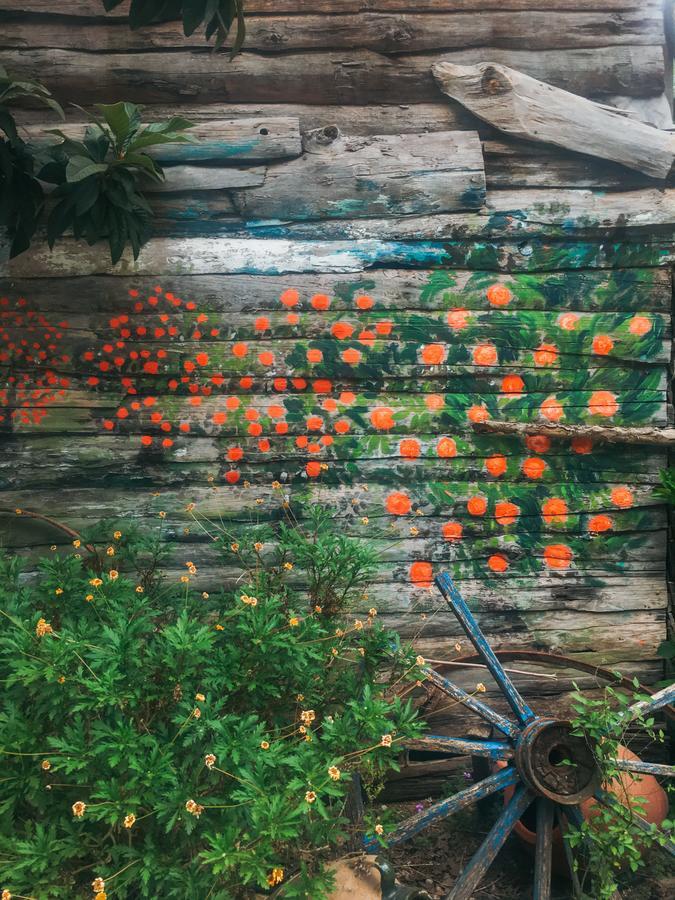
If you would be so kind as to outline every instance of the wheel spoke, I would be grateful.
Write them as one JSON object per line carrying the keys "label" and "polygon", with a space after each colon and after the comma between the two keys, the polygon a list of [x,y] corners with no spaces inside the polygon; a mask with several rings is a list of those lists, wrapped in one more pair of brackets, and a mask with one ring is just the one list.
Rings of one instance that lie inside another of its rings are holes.
{"label": "wheel spoke", "polygon": [[[401,822],[395,830],[387,835],[387,841],[390,846],[406,841],[430,825],[476,802],[518,782],[518,776],[515,769],[508,767],[450,797],[437,802],[423,811]],[[374,838],[365,838],[363,844],[366,851],[376,850],[379,845]]]}
{"label": "wheel spoke", "polygon": [[664,706],[675,702],[675,683],[650,696],[649,700],[640,701],[630,706],[624,714],[625,718],[631,721],[639,717],[643,717],[652,713]]}
{"label": "wheel spoke", "polygon": [[[624,818],[629,818],[631,822],[643,831],[649,834],[653,833],[654,829],[651,824],[628,807],[618,801],[612,794],[600,789],[594,795],[596,800],[602,804],[616,811],[618,815]],[[660,847],[671,855],[675,857],[675,841],[669,839]]]}
{"label": "wheel spoke", "polygon": [[437,586],[450,606],[475,649],[479,653],[521,724],[526,724],[534,719],[535,715],[520,694],[500,663],[450,576],[446,573],[441,573],[435,580]]}
{"label": "wheel spoke", "polygon": [[566,834],[566,823],[561,813],[560,807],[556,811],[556,816],[559,826],[562,839],[565,856],[569,870],[573,891],[573,898],[580,898],[582,895],[581,885],[574,865],[574,857],[573,852]]}
{"label": "wheel spoke", "polygon": [[422,671],[425,676],[440,689],[451,697],[464,705],[492,724],[503,733],[512,738],[516,738],[518,734],[518,729],[516,725],[465,691],[453,682],[447,679],[431,668],[425,667]]}
{"label": "wheel spoke", "polygon": [[468,755],[484,757],[494,760],[505,760],[513,757],[513,748],[505,742],[458,738],[444,736],[428,735],[421,738],[406,740],[403,745],[406,750],[422,750],[432,752],[443,752],[461,755]]}
{"label": "wheel spoke", "polygon": [[675,766],[651,763],[640,760],[635,760],[623,758],[616,758],[609,762],[618,769],[633,773],[645,774],[657,776],[671,777],[675,777]]}
{"label": "wheel spoke", "polygon": [[534,799],[533,793],[521,784],[479,848],[473,856],[445,900],[469,900],[508,837],[516,823]]}
{"label": "wheel spoke", "polygon": [[554,804],[546,798],[542,797],[537,800],[536,835],[535,864],[533,900],[550,900],[551,894],[551,880],[552,864]]}

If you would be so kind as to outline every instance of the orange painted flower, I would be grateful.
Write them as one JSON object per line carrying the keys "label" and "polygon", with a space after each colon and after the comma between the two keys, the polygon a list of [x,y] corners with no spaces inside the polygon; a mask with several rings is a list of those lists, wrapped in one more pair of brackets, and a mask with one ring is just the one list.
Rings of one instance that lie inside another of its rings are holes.
{"label": "orange painted flower", "polygon": [[331,333],[336,339],[343,340],[351,337],[354,331],[354,327],[349,323],[342,321],[338,321],[333,324],[331,328]]}
{"label": "orange painted flower", "polygon": [[620,508],[629,508],[633,506],[634,502],[634,496],[632,491],[627,487],[616,487],[611,492],[611,500],[614,505]]}
{"label": "orange painted flower", "polygon": [[270,321],[268,317],[261,316],[257,318],[254,324],[255,330],[263,332],[270,328]]}
{"label": "orange painted flower", "polygon": [[563,329],[569,331],[575,330],[579,317],[576,313],[570,312],[565,312],[560,315],[558,319],[558,325]]}
{"label": "orange painted flower", "polygon": [[588,522],[588,530],[592,533],[601,533],[612,529],[614,525],[613,519],[607,515],[603,514],[599,514],[592,517]]}
{"label": "orange painted flower", "polygon": [[588,405],[589,412],[593,415],[600,415],[606,417],[612,417],[619,410],[619,405],[614,394],[608,391],[595,391],[590,397]]}
{"label": "orange painted flower", "polygon": [[442,409],[445,405],[445,401],[443,395],[437,394],[428,394],[425,398],[425,403],[426,407],[430,410],[437,410]]}
{"label": "orange painted flower", "polygon": [[347,433],[350,429],[350,423],[346,420],[337,420],[334,424],[334,430],[339,434],[343,434]]}
{"label": "orange painted flower", "polygon": [[496,477],[503,475],[507,469],[507,462],[506,457],[500,454],[495,454],[487,459],[485,463],[485,467],[490,474]]}
{"label": "orange painted flower", "polygon": [[261,364],[265,366],[270,366],[274,364],[274,354],[269,351],[264,351],[258,354],[258,359]]}
{"label": "orange painted flower", "polygon": [[383,320],[376,323],[375,326],[376,333],[381,336],[386,336],[390,335],[393,328],[393,323],[387,320]]}
{"label": "orange painted flower", "polygon": [[370,421],[375,428],[379,430],[389,430],[395,426],[395,422],[393,418],[393,410],[387,407],[378,407],[370,413]]}
{"label": "orange painted flower", "polygon": [[445,345],[437,343],[429,344],[422,347],[421,354],[422,361],[427,365],[438,365],[442,363],[446,356],[446,349]]}
{"label": "orange painted flower", "polygon": [[575,437],[571,442],[571,447],[574,452],[578,454],[583,455],[591,453],[593,448],[593,442],[591,438],[587,437]]}
{"label": "orange painted flower", "polygon": [[309,363],[320,363],[323,359],[323,354],[321,350],[317,348],[311,348],[307,350],[306,356]]}
{"label": "orange painted flower", "polygon": [[647,316],[637,315],[630,320],[629,329],[630,333],[634,335],[642,336],[648,333],[652,327],[652,322]]}
{"label": "orange painted flower", "polygon": [[543,417],[550,421],[555,422],[559,421],[564,415],[564,411],[562,406],[554,395],[552,395],[544,400],[540,406],[540,411]]}
{"label": "orange painted flower", "polygon": [[598,355],[606,355],[610,353],[614,346],[614,341],[607,335],[597,335],[594,339],[592,344],[593,352]]}
{"label": "orange painted flower", "polygon": [[314,294],[310,300],[311,306],[316,310],[327,310],[330,306],[330,299],[327,295],[323,294]]}
{"label": "orange painted flower", "polygon": [[321,464],[316,461],[310,461],[305,465],[306,472],[309,477],[316,477],[320,474],[321,470]]}
{"label": "orange painted flower", "polygon": [[568,507],[566,502],[560,498],[551,498],[542,504],[542,517],[546,523],[563,523],[567,520],[568,512]]}
{"label": "orange painted flower", "polygon": [[436,449],[437,455],[441,458],[451,458],[457,456],[457,447],[454,439],[447,437],[443,437],[438,442]]}
{"label": "orange painted flower", "polygon": [[525,459],[522,465],[522,471],[528,478],[535,479],[541,478],[546,468],[546,464],[545,461],[536,457],[531,457],[526,459]]}
{"label": "orange painted flower", "polygon": [[477,495],[470,498],[467,502],[467,509],[469,513],[474,516],[483,516],[487,510],[487,501],[483,496]]}
{"label": "orange painted flower", "polygon": [[474,363],[481,366],[488,366],[495,365],[498,361],[498,356],[496,347],[490,343],[484,343],[476,346],[473,351],[472,356]]}
{"label": "orange painted flower", "polygon": [[280,300],[282,304],[288,308],[294,307],[298,304],[299,300],[299,292],[295,289],[286,289],[280,296]]}
{"label": "orange painted flower", "polygon": [[463,534],[463,526],[458,522],[447,522],[442,527],[442,534],[445,540],[450,541],[456,541],[461,539]]}
{"label": "orange painted flower", "polygon": [[508,569],[509,565],[508,559],[503,554],[493,554],[488,559],[487,563],[489,568],[494,572],[499,573],[504,572]]}
{"label": "orange painted flower", "polygon": [[540,367],[553,365],[557,361],[558,355],[558,350],[556,346],[551,344],[542,343],[534,352],[533,355],[534,361],[536,366]]}
{"label": "orange painted flower", "polygon": [[568,569],[573,559],[573,553],[570,547],[564,544],[549,544],[544,549],[544,561],[547,566],[552,569]]}
{"label": "orange painted flower", "polygon": [[212,418],[213,424],[220,425],[224,424],[227,420],[227,414],[222,411],[218,411],[213,414]]}
{"label": "orange painted flower", "polygon": [[419,442],[414,439],[403,439],[399,445],[399,453],[401,457],[408,459],[415,459],[419,457],[421,450]]}
{"label": "orange painted flower", "polygon": [[488,421],[490,418],[489,410],[483,405],[472,405],[467,411],[467,418],[474,423],[480,423]]}
{"label": "orange painted flower", "polygon": [[464,308],[456,308],[449,311],[446,318],[448,325],[452,330],[457,331],[462,330],[468,326],[468,311]]}
{"label": "orange painted flower", "polygon": [[528,435],[525,440],[525,446],[531,451],[535,453],[542,454],[547,452],[550,450],[551,444],[550,438],[545,435]]}
{"label": "orange painted flower", "polygon": [[488,288],[486,294],[488,301],[492,306],[499,307],[506,307],[511,301],[513,296],[509,288],[502,284],[495,283]]}
{"label": "orange painted flower", "polygon": [[318,416],[310,416],[306,421],[307,428],[312,431],[317,431],[322,429],[324,424],[323,419]]}
{"label": "orange painted flower", "polygon": [[412,507],[412,503],[409,496],[402,492],[392,492],[386,499],[386,508],[389,513],[393,515],[405,515],[409,513]]}
{"label": "orange painted flower", "polygon": [[419,587],[426,588],[431,588],[433,584],[433,568],[431,563],[427,562],[414,562],[410,567],[409,572],[409,576],[412,583]]}
{"label": "orange painted flower", "polygon": [[359,363],[362,357],[361,352],[355,348],[347,348],[342,352],[341,357],[344,362],[349,364],[354,365]]}
{"label": "orange painted flower", "polygon": [[518,375],[508,375],[503,378],[501,384],[501,392],[507,395],[516,396],[523,393],[525,385],[523,379]]}
{"label": "orange painted flower", "polygon": [[209,359],[209,355],[205,352],[201,352],[196,355],[195,359],[198,365],[203,366],[208,365]]}
{"label": "orange painted flower", "polygon": [[374,304],[373,300],[370,296],[366,295],[361,295],[356,298],[355,303],[358,309],[363,310],[371,309]]}
{"label": "orange painted flower", "polygon": [[514,503],[507,501],[501,501],[495,504],[495,517],[497,522],[501,525],[505,526],[514,524],[520,514],[520,508]]}
{"label": "orange painted flower", "polygon": [[229,448],[227,454],[227,458],[229,461],[236,462],[240,461],[243,458],[244,454],[243,448],[236,446]]}

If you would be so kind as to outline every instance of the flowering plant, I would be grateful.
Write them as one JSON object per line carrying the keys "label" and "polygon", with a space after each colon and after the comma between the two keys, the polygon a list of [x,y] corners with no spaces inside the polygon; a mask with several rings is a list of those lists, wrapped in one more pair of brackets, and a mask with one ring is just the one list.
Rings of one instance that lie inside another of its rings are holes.
{"label": "flowering plant", "polygon": [[372,553],[349,538],[329,541],[326,522],[317,518],[307,533],[289,524],[277,534],[213,535],[245,571],[236,588],[207,593],[195,588],[197,565],[187,560],[184,575],[173,585],[160,578],[159,565],[167,541],[134,535],[127,525],[103,527],[104,546],[83,562],[90,540],[75,540],[72,552],[41,559],[35,579],[21,578],[18,558],[5,557],[0,578],[0,612],[5,623],[0,639],[0,674],[4,687],[0,708],[2,775],[0,782],[0,885],[4,897],[187,898],[240,898],[262,889],[283,898],[327,896],[331,881],[324,862],[339,851],[349,833],[345,811],[353,773],[362,771],[375,780],[395,764],[401,740],[422,730],[411,707],[396,697],[381,679],[385,670],[390,683],[419,677],[419,660],[379,623],[374,607],[360,616],[350,610],[372,572]]}

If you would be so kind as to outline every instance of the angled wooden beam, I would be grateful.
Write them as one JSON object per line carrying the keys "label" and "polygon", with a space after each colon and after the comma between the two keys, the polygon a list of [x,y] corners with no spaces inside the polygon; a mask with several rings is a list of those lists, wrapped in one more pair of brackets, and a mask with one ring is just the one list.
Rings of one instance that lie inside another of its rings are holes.
{"label": "angled wooden beam", "polygon": [[506,66],[488,62],[472,66],[465,66],[439,61],[432,68],[433,75],[442,91],[482,119],[505,133],[524,139],[547,143],[615,162],[659,179],[666,179],[675,158],[675,135],[634,120],[622,113],[541,81]]}

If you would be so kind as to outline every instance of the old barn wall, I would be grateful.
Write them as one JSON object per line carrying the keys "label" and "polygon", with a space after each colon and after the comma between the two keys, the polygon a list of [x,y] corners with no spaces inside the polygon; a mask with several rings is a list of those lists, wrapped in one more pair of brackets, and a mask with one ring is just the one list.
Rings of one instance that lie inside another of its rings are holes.
{"label": "old barn wall", "polygon": [[[148,119],[182,111],[199,123],[200,145],[166,148],[167,182],[153,197],[158,233],[138,258],[111,269],[105,250],[62,242],[52,254],[41,245],[8,265],[0,282],[1,494],[4,542],[31,556],[64,537],[16,509],[43,513],[78,529],[108,514],[154,526],[162,510],[166,535],[177,542],[168,575],[177,578],[188,558],[197,564],[199,586],[213,588],[237,575],[214,556],[193,515],[251,520],[280,516],[280,498],[326,504],[349,531],[381,546],[384,566],[366,601],[431,656],[442,653],[456,630],[428,587],[433,572],[446,567],[457,575],[494,643],[555,649],[654,675],[656,649],[666,630],[666,514],[652,490],[666,459],[660,450],[478,435],[473,426],[483,420],[664,425],[668,422],[673,192],[641,175],[583,156],[505,139],[438,92],[428,68],[439,56],[465,63],[493,59],[589,97],[625,106],[663,126],[669,115],[662,4],[643,0],[464,0],[460,2],[250,0],[247,51],[231,63],[167,25],[132,34],[118,13],[104,16],[99,0],[4,2],[0,4],[0,51],[4,66],[42,79],[62,101],[88,104],[125,99],[144,102]],[[23,120],[38,131],[45,113],[27,110]]]}

